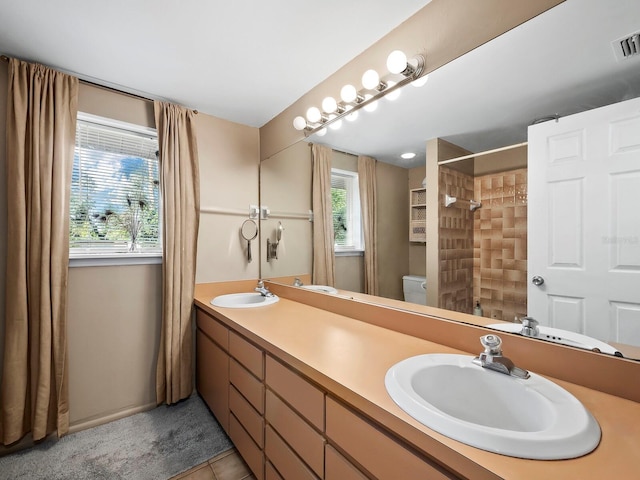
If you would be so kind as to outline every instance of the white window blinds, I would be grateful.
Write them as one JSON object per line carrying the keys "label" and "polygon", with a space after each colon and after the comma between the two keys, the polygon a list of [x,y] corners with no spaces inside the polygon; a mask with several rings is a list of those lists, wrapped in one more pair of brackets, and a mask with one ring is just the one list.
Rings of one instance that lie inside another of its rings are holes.
{"label": "white window blinds", "polygon": [[332,169],[331,184],[332,207],[334,236],[334,247],[336,251],[345,250],[362,250],[363,246],[361,226],[361,217],[358,186],[358,175],[354,172]]}
{"label": "white window blinds", "polygon": [[158,158],[157,159],[158,143],[155,131],[113,121],[83,115],[78,118],[71,190],[70,215],[70,250],[85,253],[108,251],[161,251],[159,210],[160,202]]}

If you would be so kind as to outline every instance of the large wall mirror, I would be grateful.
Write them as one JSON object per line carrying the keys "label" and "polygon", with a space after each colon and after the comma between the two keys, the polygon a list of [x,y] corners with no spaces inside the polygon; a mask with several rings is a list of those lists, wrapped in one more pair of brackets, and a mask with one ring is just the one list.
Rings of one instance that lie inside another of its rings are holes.
{"label": "large wall mirror", "polygon": [[[637,31],[640,3],[630,0],[611,3],[598,0],[569,0],[431,73],[427,84],[419,88],[406,85],[397,100],[381,99],[375,112],[360,111],[357,119],[320,137],[314,135],[261,162],[261,202],[272,214],[261,223],[261,278],[293,277],[312,273],[311,175],[311,143],[327,145],[334,149],[334,162],[343,170],[353,170],[358,154],[377,158],[378,271],[379,297],[403,301],[403,276],[424,277],[430,290],[428,305],[471,314],[479,302],[482,312],[477,323],[523,327],[512,321],[527,314],[531,274],[527,269],[528,212],[537,207],[528,201],[528,193],[534,187],[528,184],[527,133],[530,124],[568,115],[640,97],[640,57],[619,59],[613,42]],[[623,313],[628,338],[598,334],[596,340],[607,342],[628,358],[640,359],[640,288]],[[355,255],[336,256],[336,287],[344,291],[363,292],[362,256]],[[640,267],[640,216],[627,216],[636,224],[625,227],[626,255]],[[439,245],[432,245],[410,236],[413,221],[425,214],[420,205],[425,205],[428,227],[438,230]],[[266,239],[277,242],[278,231],[281,235],[277,251],[267,252]],[[429,184],[440,187],[437,198],[429,198]],[[585,325],[562,325],[564,329],[585,332]],[[445,207],[445,194],[456,198],[457,203]],[[417,154],[412,160],[400,158],[405,151]],[[630,280],[640,273],[632,268],[628,272]],[[451,159],[470,155],[468,159],[447,163]],[[410,198],[418,206],[415,212],[410,208]],[[472,211],[472,200],[483,205]]]}

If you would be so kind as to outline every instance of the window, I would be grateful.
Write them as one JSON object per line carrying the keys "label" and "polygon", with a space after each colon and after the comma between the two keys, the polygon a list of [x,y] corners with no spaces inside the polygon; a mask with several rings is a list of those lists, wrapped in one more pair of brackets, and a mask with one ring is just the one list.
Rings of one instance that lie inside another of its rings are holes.
{"label": "window", "polygon": [[363,251],[363,238],[362,234],[360,205],[358,183],[358,176],[355,172],[332,169],[331,184],[331,190],[334,236],[334,250],[338,252],[359,251]]}
{"label": "window", "polygon": [[158,143],[155,130],[84,114],[78,115],[70,201],[70,256],[161,252],[160,221],[159,166],[157,157]]}

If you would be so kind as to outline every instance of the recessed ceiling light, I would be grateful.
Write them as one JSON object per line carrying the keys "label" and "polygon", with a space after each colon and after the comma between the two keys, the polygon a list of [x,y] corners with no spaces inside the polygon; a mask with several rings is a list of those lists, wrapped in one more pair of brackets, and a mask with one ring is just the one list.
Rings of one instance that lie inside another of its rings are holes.
{"label": "recessed ceiling light", "polygon": [[405,153],[401,154],[401,157],[404,159],[411,159],[415,157],[416,155],[417,154],[410,152]]}

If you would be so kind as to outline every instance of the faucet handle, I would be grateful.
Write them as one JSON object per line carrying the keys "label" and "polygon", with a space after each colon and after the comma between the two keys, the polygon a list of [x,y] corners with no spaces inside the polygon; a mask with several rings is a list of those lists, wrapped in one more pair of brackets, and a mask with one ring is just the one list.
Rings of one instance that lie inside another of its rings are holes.
{"label": "faucet handle", "polygon": [[525,336],[533,337],[538,336],[539,332],[539,328],[538,327],[539,323],[536,319],[527,316],[522,318],[522,329],[520,333]]}
{"label": "faucet handle", "polygon": [[485,349],[484,353],[488,355],[501,355],[502,351],[501,352],[501,347],[502,341],[500,337],[494,334],[489,334],[484,336],[480,337],[480,341]]}

